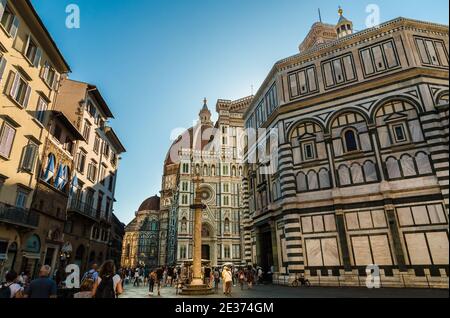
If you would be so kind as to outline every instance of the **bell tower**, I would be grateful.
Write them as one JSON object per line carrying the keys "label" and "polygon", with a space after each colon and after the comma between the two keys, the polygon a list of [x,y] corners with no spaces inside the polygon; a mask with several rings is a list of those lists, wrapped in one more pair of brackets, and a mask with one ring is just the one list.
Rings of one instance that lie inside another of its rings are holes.
{"label": "bell tower", "polygon": [[204,103],[202,108],[199,114],[200,121],[202,125],[211,125],[213,124],[211,120],[211,113],[207,105],[207,100],[208,99],[204,98],[203,103]]}

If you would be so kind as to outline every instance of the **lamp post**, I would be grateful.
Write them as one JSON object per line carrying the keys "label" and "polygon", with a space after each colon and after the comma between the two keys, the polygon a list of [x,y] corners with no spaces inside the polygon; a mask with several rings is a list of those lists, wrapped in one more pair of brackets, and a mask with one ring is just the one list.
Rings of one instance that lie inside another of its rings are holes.
{"label": "lamp post", "polygon": [[193,180],[196,187],[194,203],[191,207],[195,212],[194,213],[193,241],[194,245],[193,249],[194,253],[193,258],[193,278],[191,282],[181,293],[183,295],[208,295],[213,293],[212,289],[205,285],[202,278],[202,217],[203,211],[207,208],[202,202],[202,198],[203,194],[200,189],[200,186],[203,181],[197,173],[197,177]]}

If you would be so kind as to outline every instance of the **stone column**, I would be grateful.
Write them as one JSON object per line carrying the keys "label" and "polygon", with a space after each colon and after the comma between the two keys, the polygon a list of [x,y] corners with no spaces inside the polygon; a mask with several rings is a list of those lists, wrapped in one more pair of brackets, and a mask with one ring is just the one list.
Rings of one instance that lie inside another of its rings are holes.
{"label": "stone column", "polygon": [[203,285],[202,274],[202,213],[205,208],[202,202],[199,187],[197,189],[194,204],[190,207],[195,210],[194,215],[193,244],[193,279],[190,285],[197,286]]}

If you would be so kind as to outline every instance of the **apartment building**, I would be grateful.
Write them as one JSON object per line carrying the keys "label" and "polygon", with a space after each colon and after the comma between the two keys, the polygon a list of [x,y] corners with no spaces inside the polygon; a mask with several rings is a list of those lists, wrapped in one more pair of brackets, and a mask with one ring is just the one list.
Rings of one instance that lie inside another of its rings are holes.
{"label": "apartment building", "polygon": [[[249,212],[245,241],[247,261],[273,270],[276,282],[287,284],[302,273],[315,285],[334,286],[365,286],[367,266],[374,264],[379,268],[382,287],[429,287],[448,288],[448,218],[449,208],[448,165],[449,47],[448,26],[402,18],[398,18],[359,32],[353,32],[352,22],[340,10],[338,24],[316,23],[300,46],[300,53],[276,62],[245,114],[246,127],[254,131],[260,128],[276,129],[277,148],[266,147],[270,134],[256,132],[258,143],[249,143],[243,185]],[[277,167],[270,173],[265,173],[267,164]],[[267,149],[260,158],[257,148]]]}
{"label": "apartment building", "polygon": [[66,225],[65,232],[71,244],[73,260],[84,269],[91,263],[101,263],[106,259],[111,235],[111,228],[117,176],[120,155],[126,151],[113,129],[108,126],[108,121],[114,117],[109,107],[96,86],[90,84],[63,78],[61,84],[56,102],[55,109],[63,113],[82,135],[84,139],[77,142],[77,149],[75,171],[77,180],[75,191],[71,198],[68,208],[68,221]]}
{"label": "apartment building", "polygon": [[38,210],[30,210],[40,176],[42,159],[47,145],[48,130],[55,98],[61,76],[69,72],[70,68],[29,1],[25,0],[0,0],[0,275],[9,269],[22,270],[31,263],[39,263],[45,256],[46,235],[35,232],[42,223]]}

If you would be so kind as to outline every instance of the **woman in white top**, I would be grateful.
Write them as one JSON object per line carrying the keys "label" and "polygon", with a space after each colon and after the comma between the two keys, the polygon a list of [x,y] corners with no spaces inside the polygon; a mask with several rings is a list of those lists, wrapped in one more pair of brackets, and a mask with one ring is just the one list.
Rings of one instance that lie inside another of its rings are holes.
{"label": "woman in white top", "polygon": [[94,285],[92,293],[95,298],[116,298],[124,292],[122,287],[120,275],[116,274],[116,270],[114,262],[110,260],[105,262],[101,267],[99,272],[99,276]]}

